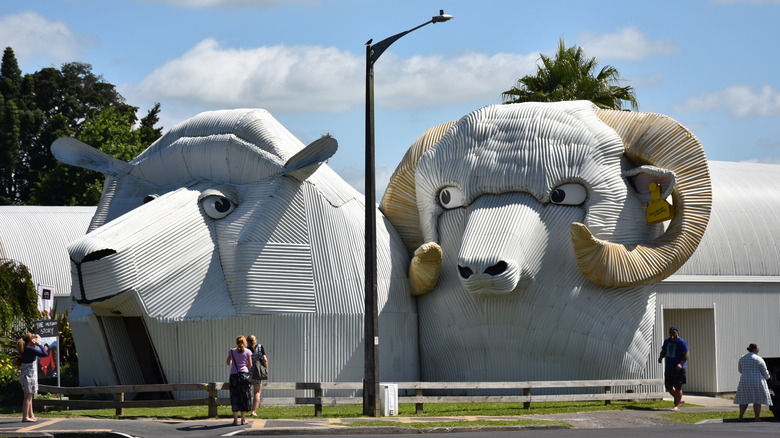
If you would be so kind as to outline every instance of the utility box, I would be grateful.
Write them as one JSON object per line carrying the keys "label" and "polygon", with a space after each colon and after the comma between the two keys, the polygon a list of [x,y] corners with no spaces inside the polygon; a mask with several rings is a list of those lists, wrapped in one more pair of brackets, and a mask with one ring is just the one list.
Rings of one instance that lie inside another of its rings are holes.
{"label": "utility box", "polygon": [[380,408],[383,416],[394,416],[398,415],[398,384],[380,384]]}

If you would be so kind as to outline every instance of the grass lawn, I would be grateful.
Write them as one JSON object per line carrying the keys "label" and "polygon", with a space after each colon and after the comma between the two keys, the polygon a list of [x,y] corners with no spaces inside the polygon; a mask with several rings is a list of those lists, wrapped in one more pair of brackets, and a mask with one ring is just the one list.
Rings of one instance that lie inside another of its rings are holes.
{"label": "grass lawn", "polygon": [[[425,428],[439,427],[443,428],[460,427],[503,426],[511,425],[520,426],[570,425],[560,422],[532,419],[526,420],[519,418],[496,420],[451,420],[414,422],[413,417],[521,417],[525,415],[535,415],[613,410],[662,410],[671,408],[671,401],[661,401],[614,402],[610,405],[595,401],[593,402],[564,402],[532,403],[530,409],[524,409],[522,403],[426,404],[424,414],[416,416],[414,404],[399,404],[399,417],[412,417],[411,422],[399,422],[367,417],[362,415],[362,405],[334,406],[323,406],[322,418],[365,418],[365,421],[348,422],[348,426],[383,426]],[[117,417],[114,409],[88,410],[70,410],[42,412],[36,410],[36,416],[43,418],[82,417],[112,419],[154,419],[199,420],[208,419],[206,406],[143,408],[124,408],[124,415]],[[707,412],[658,413],[659,416],[674,421],[689,423],[695,423],[706,420],[719,420],[736,421],[738,414],[736,407],[732,410]],[[259,414],[262,419],[301,419],[314,418],[314,406],[301,406],[279,407],[261,407]],[[0,406],[0,416],[20,416],[21,405]],[[232,418],[232,413],[229,406],[220,406],[218,410],[218,418]],[[762,409],[762,418],[766,420],[773,419],[773,413],[767,409]],[[752,409],[745,416],[752,422]]]}
{"label": "grass lawn", "polygon": [[[659,401],[639,401],[635,402],[614,402],[610,405],[606,405],[602,402],[564,402],[532,403],[530,409],[524,409],[522,403],[473,403],[451,404],[426,404],[422,417],[473,416],[514,416],[608,410],[637,409],[663,409],[669,407],[669,402]],[[166,419],[207,419],[207,406],[144,408],[125,408],[123,418]],[[292,406],[274,407],[261,407],[260,412],[262,419],[295,419],[314,418],[314,406]],[[70,410],[42,412],[38,409],[35,416],[44,417],[71,417],[116,418],[115,409],[101,409],[99,410]],[[361,405],[348,405],[346,406],[324,406],[322,418],[358,418],[363,417]],[[399,417],[416,417],[414,404],[399,404]],[[21,405],[0,406],[0,415],[20,415]],[[219,406],[218,411],[219,418],[233,417],[229,406]]]}

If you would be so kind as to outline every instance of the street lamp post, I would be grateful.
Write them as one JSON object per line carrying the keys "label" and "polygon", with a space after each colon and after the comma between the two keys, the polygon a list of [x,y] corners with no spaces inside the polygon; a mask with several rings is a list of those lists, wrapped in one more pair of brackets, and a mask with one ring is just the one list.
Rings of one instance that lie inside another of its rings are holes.
{"label": "street lamp post", "polygon": [[375,207],[376,203],[375,184],[375,145],[374,124],[373,65],[387,48],[398,39],[411,32],[429,24],[447,21],[454,17],[441,11],[429,21],[411,29],[394,35],[375,44],[370,39],[366,44],[366,82],[365,141],[365,308],[364,325],[365,343],[363,397],[363,414],[376,417],[380,415],[379,390],[379,352],[376,245],[376,220]]}

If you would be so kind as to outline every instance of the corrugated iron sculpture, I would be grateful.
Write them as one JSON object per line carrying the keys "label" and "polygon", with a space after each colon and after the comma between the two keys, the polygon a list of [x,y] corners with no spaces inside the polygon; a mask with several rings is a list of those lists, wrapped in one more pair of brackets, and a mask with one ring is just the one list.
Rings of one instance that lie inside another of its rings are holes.
{"label": "corrugated iron sculpture", "polygon": [[[627,378],[640,376],[647,369],[656,309],[652,284],[670,276],[693,254],[706,229],[711,207],[711,189],[706,159],[700,143],[688,130],[668,117],[646,113],[600,110],[588,101],[487,106],[452,122],[432,128],[413,144],[394,174],[380,207],[402,236],[413,258],[409,275],[418,301],[422,379],[437,381],[492,381]],[[654,190],[661,199],[672,198],[673,212],[650,212],[647,208]],[[652,215],[654,221],[672,218],[668,225],[647,222]]]}
{"label": "corrugated iron sculpture", "polygon": [[[61,162],[102,172],[107,176],[103,195],[87,235],[69,245],[74,281],[71,321],[78,351],[82,384],[115,384],[226,381],[229,370],[223,363],[236,335],[254,333],[269,353],[274,381],[359,381],[363,374],[363,197],[323,163],[338,149],[335,139],[326,136],[305,147],[265,110],[231,110],[204,113],[178,125],[128,164],[69,137],[56,140],[51,150]],[[382,215],[378,214],[378,267],[382,376],[387,381],[413,381],[418,379],[417,314],[405,274],[409,258],[397,233]]]}

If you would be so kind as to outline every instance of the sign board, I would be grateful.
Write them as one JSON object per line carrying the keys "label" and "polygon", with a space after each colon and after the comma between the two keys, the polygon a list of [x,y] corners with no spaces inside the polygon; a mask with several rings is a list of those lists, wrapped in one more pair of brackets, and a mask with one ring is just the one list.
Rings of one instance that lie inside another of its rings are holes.
{"label": "sign board", "polygon": [[34,333],[41,337],[40,341],[45,351],[49,352],[48,357],[38,358],[38,377],[42,379],[49,378],[59,377],[59,333],[57,320],[40,320],[34,322]]}

